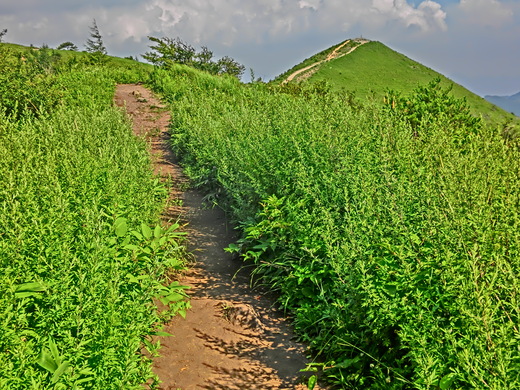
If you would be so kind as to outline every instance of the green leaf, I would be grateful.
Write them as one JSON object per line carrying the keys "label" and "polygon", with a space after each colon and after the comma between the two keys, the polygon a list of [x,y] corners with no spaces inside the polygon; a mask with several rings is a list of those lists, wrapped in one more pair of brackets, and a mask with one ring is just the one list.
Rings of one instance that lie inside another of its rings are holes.
{"label": "green leaf", "polygon": [[154,236],[155,238],[159,238],[162,235],[163,231],[160,225],[156,225],[154,231]]}
{"label": "green leaf", "polygon": [[38,358],[37,363],[43,368],[47,370],[52,373],[54,373],[58,367],[57,363],[56,363],[51,355],[48,351],[44,350],[42,350]]}
{"label": "green leaf", "polygon": [[238,252],[240,251],[240,247],[237,245],[233,243],[232,243],[227,246],[229,247],[224,248],[225,251],[231,253]]}
{"label": "green leaf", "polygon": [[165,331],[156,331],[158,332],[154,332],[153,334],[160,337],[173,337],[174,335]]}
{"label": "green leaf", "polygon": [[166,296],[160,296],[159,299],[160,300],[162,304],[167,305],[173,302],[177,302],[182,300],[185,299],[185,296],[181,294],[177,293],[173,293]]}
{"label": "green leaf", "polygon": [[21,284],[16,287],[15,292],[41,292],[46,290],[47,288],[43,283],[39,282],[32,282],[28,283],[25,283]]}
{"label": "green leaf", "polygon": [[130,283],[137,283],[137,284],[139,283],[139,279],[132,275],[133,274],[128,273],[126,276],[128,279]]}
{"label": "green leaf", "polygon": [[150,239],[152,236],[152,232],[151,228],[147,225],[143,223],[141,225],[141,230],[143,235],[146,239]]}
{"label": "green leaf", "polygon": [[51,338],[50,337],[48,344],[50,349],[51,355],[52,353],[53,358],[57,365],[59,365],[61,362],[61,358],[57,347],[53,339]]}
{"label": "green leaf", "polygon": [[117,218],[114,225],[115,225],[115,232],[118,237],[122,237],[125,236],[128,230],[127,222],[126,218],[120,217],[121,218]]}
{"label": "green leaf", "polygon": [[309,390],[313,390],[315,388],[317,381],[317,377],[316,375],[312,375],[309,379],[307,385],[307,386]]}
{"label": "green leaf", "polygon": [[15,297],[18,298],[23,298],[31,296],[38,296],[39,294],[47,289],[47,286],[40,282],[32,282],[28,283],[24,283],[17,286],[16,285],[15,292]]}
{"label": "green leaf", "polygon": [[51,379],[51,383],[56,383],[61,375],[70,367],[70,363],[67,361],[65,361],[61,364],[60,364],[54,372],[54,373]]}
{"label": "green leaf", "polygon": [[439,386],[441,390],[448,390],[457,378],[457,374],[453,373],[452,373],[445,375],[439,382]]}

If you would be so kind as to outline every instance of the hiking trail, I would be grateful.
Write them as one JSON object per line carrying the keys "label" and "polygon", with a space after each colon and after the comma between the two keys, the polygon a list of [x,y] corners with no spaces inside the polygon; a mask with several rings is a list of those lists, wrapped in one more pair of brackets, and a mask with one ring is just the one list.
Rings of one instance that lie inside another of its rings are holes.
{"label": "hiking trail", "polygon": [[[282,84],[288,83],[294,79],[299,80],[308,78],[314,73],[318,70],[320,65],[326,62],[328,62],[334,59],[340,58],[351,53],[359,47],[370,41],[365,39],[355,39],[353,40],[347,40],[334,49],[325,59],[316,62],[304,68],[298,70],[294,72],[285,79]],[[340,50],[351,42],[355,42],[359,44],[351,48],[347,52],[339,54]]]}
{"label": "hiking trail", "polygon": [[187,273],[181,276],[179,282],[192,288],[188,290],[192,307],[184,319],[178,315],[162,329],[175,336],[159,338],[161,345],[160,356],[154,359],[154,371],[161,381],[160,390],[226,389],[270,390],[287,389],[305,390],[305,377],[311,374],[299,372],[308,364],[304,346],[294,341],[295,336],[288,321],[281,312],[275,309],[275,301],[270,294],[250,287],[250,278],[247,271],[242,268],[243,262],[222,250],[236,239],[234,230],[227,222],[224,212],[217,208],[204,207],[203,195],[196,190],[188,189],[188,182],[170,149],[168,127],[170,120],[170,110],[141,85],[117,85],[114,103],[125,109],[133,124],[134,133],[149,143],[155,173],[172,183],[169,204],[163,215],[163,222],[180,220],[188,234],[188,250],[194,255],[194,262]]}

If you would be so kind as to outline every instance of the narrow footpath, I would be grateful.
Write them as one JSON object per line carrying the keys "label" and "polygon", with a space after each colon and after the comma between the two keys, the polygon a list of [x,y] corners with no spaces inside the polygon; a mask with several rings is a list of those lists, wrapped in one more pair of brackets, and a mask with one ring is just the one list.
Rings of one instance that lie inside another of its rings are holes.
{"label": "narrow footpath", "polygon": [[275,307],[274,300],[266,293],[250,288],[250,279],[240,260],[225,252],[223,248],[235,240],[234,231],[227,223],[225,215],[219,208],[205,208],[202,194],[187,188],[187,182],[168,145],[169,135],[167,131],[170,120],[169,110],[142,85],[119,85],[116,90],[115,103],[125,109],[132,121],[135,134],[149,141],[155,172],[172,183],[169,205],[163,216],[165,222],[179,220],[185,224],[189,242],[188,248],[195,258],[193,264],[179,282],[192,288],[188,289],[191,299],[192,309],[188,311],[186,319],[177,316],[163,329],[175,336],[161,338],[161,356],[155,359],[154,370],[162,382],[160,388],[165,390],[226,389],[246,390],[305,389],[305,376],[310,374],[299,372],[307,365],[304,346],[294,341],[294,335],[288,322]]}

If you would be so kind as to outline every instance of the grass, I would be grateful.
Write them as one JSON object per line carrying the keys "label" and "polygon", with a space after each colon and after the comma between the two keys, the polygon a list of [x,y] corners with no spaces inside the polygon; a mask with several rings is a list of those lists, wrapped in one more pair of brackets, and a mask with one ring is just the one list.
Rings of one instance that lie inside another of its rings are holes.
{"label": "grass", "polygon": [[[100,67],[78,62],[70,68],[63,58],[49,65],[46,57],[38,56],[29,61],[31,53],[25,52],[25,60],[15,51],[1,46],[3,55],[0,122],[0,261],[0,388],[11,389],[138,389],[147,381],[153,389],[158,383],[151,369],[151,359],[142,353],[146,348],[153,357],[160,345],[151,342],[151,337],[159,332],[162,321],[176,313],[184,313],[187,306],[182,286],[169,281],[170,273],[182,268],[184,248],[181,244],[182,235],[174,229],[161,228],[158,217],[168,191],[152,173],[146,143],[132,135],[130,123],[112,103],[115,82],[140,80],[142,70],[116,66]],[[155,304],[157,299],[171,308],[161,314]]]}
{"label": "grass", "polygon": [[[494,126],[498,126],[510,120],[519,126],[520,122],[518,118],[483,99],[431,69],[403,55],[392,50],[380,42],[372,41],[359,47],[350,54],[322,64],[317,72],[309,78],[308,82],[313,83],[326,81],[333,90],[353,92],[359,99],[374,98],[381,99],[387,90],[392,90],[407,94],[420,85],[424,85],[436,78],[440,78],[444,86],[453,85],[453,95],[459,98],[465,97],[474,115],[483,117],[487,122]],[[312,57],[304,64],[309,64],[319,59]],[[322,58],[335,47],[321,53]],[[303,63],[294,68],[296,70],[304,67]],[[274,80],[281,80],[279,77]]]}
{"label": "grass", "polygon": [[517,178],[520,169],[517,142],[505,140],[497,130],[463,114],[464,103],[447,97],[432,85],[412,93],[410,100],[402,99],[406,114],[374,101],[352,103],[348,96],[308,88],[291,95],[261,84],[244,85],[227,78],[217,78],[183,67],[172,67],[168,72],[159,70],[152,74],[152,86],[175,105],[171,134],[172,144],[192,179],[211,200],[227,210],[239,226],[243,238],[226,249],[256,264],[256,275],[280,294],[280,305],[291,315],[300,338],[312,347],[317,361],[312,367],[341,389],[446,389],[469,388],[516,389],[520,379],[518,345],[518,272],[520,268],[518,202],[520,191]]}
{"label": "grass", "polygon": [[[467,115],[465,101],[458,100],[433,84],[414,90],[418,83],[429,82],[434,74],[373,41],[338,61],[352,61],[337,69],[358,68],[351,76],[330,73],[333,88],[355,85],[376,98],[359,100],[311,82],[294,88],[277,88],[259,83],[244,85],[234,78],[217,77],[175,64],[166,71],[117,61],[107,66],[93,66],[91,61],[59,58],[46,51],[26,52],[25,60],[10,47],[1,46],[0,81],[1,104],[0,123],[0,266],[0,388],[33,389],[97,388],[101,389],[140,388],[145,381],[157,387],[150,360],[141,353],[143,347],[156,354],[150,336],[160,333],[160,321],[187,308],[182,286],[168,282],[167,272],[183,267],[180,233],[157,225],[157,217],[167,191],[152,175],[145,144],[132,136],[128,121],[111,105],[115,82],[147,81],[174,106],[170,140],[193,183],[206,192],[206,198],[226,209],[241,231],[242,238],[226,249],[255,264],[259,280],[278,292],[280,305],[292,318],[300,339],[310,344],[316,361],[310,366],[337,387],[356,389],[458,389],[463,388],[518,389],[520,381],[519,312],[520,239],[519,198],[520,147],[514,133],[502,134],[493,123],[503,121],[502,113],[483,110],[488,123]],[[158,313],[153,299],[170,305],[169,313]],[[395,102],[382,99],[386,88],[396,89]],[[479,108],[469,95],[467,101],[474,113]],[[453,86],[456,98],[467,93]],[[410,79],[406,87],[399,77]]]}

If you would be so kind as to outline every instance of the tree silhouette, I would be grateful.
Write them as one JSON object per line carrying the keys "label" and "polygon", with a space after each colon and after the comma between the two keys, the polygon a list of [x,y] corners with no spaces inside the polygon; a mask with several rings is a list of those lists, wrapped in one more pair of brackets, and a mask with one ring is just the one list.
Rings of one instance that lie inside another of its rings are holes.
{"label": "tree silhouette", "polygon": [[1,43],[3,38],[6,34],[8,30],[6,29],[2,29],[4,30],[0,31],[0,43]]}
{"label": "tree silhouette", "polygon": [[57,50],[65,50],[76,51],[78,50],[77,46],[73,43],[68,41],[61,44],[57,47]]}
{"label": "tree silhouette", "polygon": [[97,53],[105,55],[108,53],[105,47],[95,19],[93,19],[93,23],[90,27],[90,38],[86,40],[86,45],[85,45],[87,52],[92,53]]}

